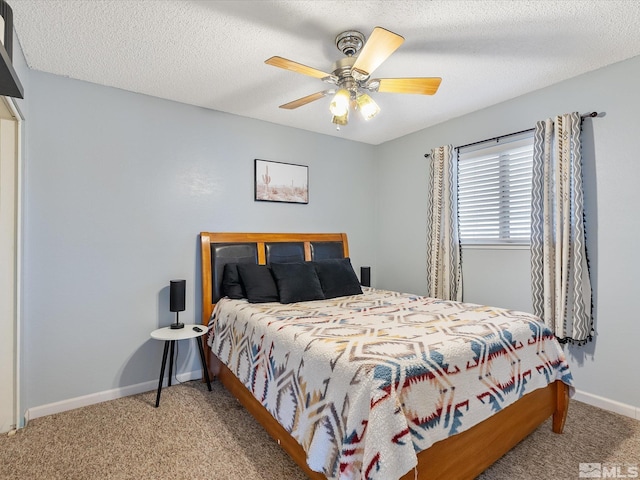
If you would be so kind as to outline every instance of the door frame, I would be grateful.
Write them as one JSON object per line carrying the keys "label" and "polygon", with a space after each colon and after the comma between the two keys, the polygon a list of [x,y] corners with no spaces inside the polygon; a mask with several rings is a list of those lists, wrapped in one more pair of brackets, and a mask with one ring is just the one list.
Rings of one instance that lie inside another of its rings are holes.
{"label": "door frame", "polygon": [[[15,125],[13,179],[8,179],[14,181],[14,203],[13,207],[15,218],[14,243],[14,264],[15,268],[13,282],[13,317],[8,321],[13,322],[13,333],[12,337],[13,351],[12,393],[14,405],[10,426],[16,429],[24,427],[24,417],[21,412],[21,377],[22,309],[22,214],[23,179],[22,143],[23,139],[22,131],[24,118],[15,100],[9,97],[0,96],[0,100],[13,118],[6,121],[13,121]],[[6,179],[0,179],[4,183]]]}

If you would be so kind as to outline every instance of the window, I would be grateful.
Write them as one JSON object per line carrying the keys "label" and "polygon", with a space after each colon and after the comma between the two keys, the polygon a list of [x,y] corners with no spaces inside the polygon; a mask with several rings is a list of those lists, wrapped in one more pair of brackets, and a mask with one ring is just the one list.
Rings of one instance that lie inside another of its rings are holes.
{"label": "window", "polygon": [[461,244],[486,244],[497,245],[530,243],[530,230],[533,139],[533,132],[528,132],[463,147],[458,150],[458,209],[460,232]]}

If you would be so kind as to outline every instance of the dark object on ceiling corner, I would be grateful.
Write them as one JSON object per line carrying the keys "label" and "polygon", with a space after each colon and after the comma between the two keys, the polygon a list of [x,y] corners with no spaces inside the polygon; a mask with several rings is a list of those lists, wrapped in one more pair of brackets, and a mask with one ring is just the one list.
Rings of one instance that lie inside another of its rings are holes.
{"label": "dark object on ceiling corner", "polygon": [[0,15],[4,22],[4,37],[0,46],[0,95],[20,98],[24,98],[24,93],[23,88],[13,67],[12,61],[13,39],[13,15],[11,7],[3,0],[0,0]]}

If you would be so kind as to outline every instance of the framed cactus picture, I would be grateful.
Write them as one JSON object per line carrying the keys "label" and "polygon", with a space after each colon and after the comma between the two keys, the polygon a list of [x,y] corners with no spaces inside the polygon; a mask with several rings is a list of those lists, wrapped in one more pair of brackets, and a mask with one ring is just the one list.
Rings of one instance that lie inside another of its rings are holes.
{"label": "framed cactus picture", "polygon": [[263,160],[255,159],[255,201],[260,201],[294,203],[308,204],[309,199],[308,176],[308,166]]}

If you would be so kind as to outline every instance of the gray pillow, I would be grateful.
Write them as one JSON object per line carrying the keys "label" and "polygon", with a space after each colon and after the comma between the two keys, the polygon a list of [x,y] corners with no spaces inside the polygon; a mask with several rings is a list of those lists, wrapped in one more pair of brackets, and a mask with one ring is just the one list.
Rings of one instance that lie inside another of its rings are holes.
{"label": "gray pillow", "polygon": [[321,300],[325,298],[316,270],[313,264],[306,262],[300,262],[296,263],[271,263],[271,270],[276,282],[281,303],[291,303],[304,301]]}
{"label": "gray pillow", "polygon": [[246,298],[246,294],[242,285],[237,266],[237,263],[229,263],[224,265],[222,284],[222,294],[231,299],[241,299]]}
{"label": "gray pillow", "polygon": [[343,296],[362,294],[362,290],[358,278],[354,271],[349,258],[343,258],[341,259],[330,259],[320,260],[313,262],[315,266],[324,294],[327,299]]}
{"label": "gray pillow", "polygon": [[277,288],[269,267],[265,265],[261,265],[246,263],[238,263],[237,268],[249,302],[252,303],[278,302],[279,297]]}

